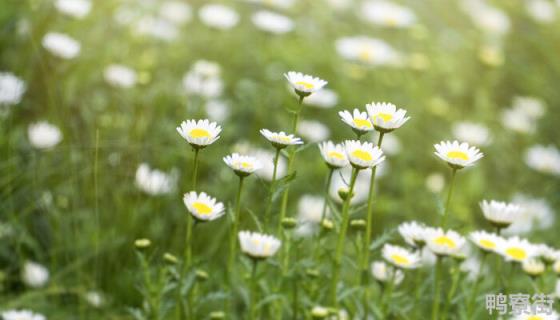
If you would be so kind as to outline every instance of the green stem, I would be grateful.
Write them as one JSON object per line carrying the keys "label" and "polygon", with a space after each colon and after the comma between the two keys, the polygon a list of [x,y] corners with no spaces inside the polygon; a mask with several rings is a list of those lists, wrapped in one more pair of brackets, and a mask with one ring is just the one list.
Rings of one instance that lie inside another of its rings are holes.
{"label": "green stem", "polygon": [[194,148],[195,155],[194,156],[193,174],[192,179],[192,190],[195,191],[196,191],[197,183],[198,165],[199,148]]}
{"label": "green stem", "polygon": [[321,232],[322,223],[325,219],[328,205],[329,191],[333,176],[334,172],[334,168],[329,168],[329,175],[328,173],[324,194],[324,201],[321,215],[321,219],[319,220],[318,229],[320,229],[316,232],[315,241],[315,246],[313,254],[314,261],[318,261],[320,254],[320,245],[322,233]]}
{"label": "green stem", "polygon": [[451,177],[449,190],[443,214],[440,227],[445,228],[447,223],[450,201],[452,196],[454,184],[457,169],[453,168]]}
{"label": "green stem", "polygon": [[[390,317],[390,312],[386,311],[389,306],[390,301],[393,290],[395,284],[394,284],[397,271],[396,267],[395,269],[392,269],[392,275],[389,277],[387,285],[387,289],[383,293],[381,309],[381,313],[383,317],[383,319],[389,319]],[[363,313],[367,314],[367,309],[365,309]],[[367,308],[367,305],[363,306]]]}
{"label": "green stem", "polygon": [[264,227],[267,228],[270,220],[270,216],[273,202],[273,195],[275,191],[275,184],[277,176],[277,168],[281,150],[280,148],[276,148],[276,150],[273,162],[273,172],[268,199],[267,200],[267,204],[265,213],[264,218]]}
{"label": "green stem", "polygon": [[256,277],[257,271],[257,266],[258,262],[256,259],[252,259],[252,270],[251,274],[250,293],[250,298],[249,315],[249,319],[252,320],[256,319],[256,296],[257,292],[256,287],[257,281]]}
{"label": "green stem", "polygon": [[452,305],[452,300],[454,296],[457,289],[457,287],[461,277],[461,273],[459,269],[459,265],[457,263],[454,268],[451,269],[453,273],[453,275],[452,284],[449,292],[448,293],[446,302],[444,310],[442,317],[443,319],[447,319],[448,312]]}
{"label": "green stem", "polygon": [[[369,247],[371,240],[372,234],[373,212],[373,202],[375,187],[375,181],[377,165],[370,170],[372,170],[371,174],[368,198],[367,206],[367,210],[366,231],[362,251],[361,268],[361,281],[363,289],[363,300],[364,316],[364,320],[368,318],[368,305],[369,301],[368,296],[368,287],[369,277],[367,269],[368,269],[369,253]],[[378,140],[377,145],[380,149],[383,139],[384,133],[380,131]]]}
{"label": "green stem", "polygon": [[331,300],[332,306],[337,307],[337,285],[339,280],[342,255],[349,221],[349,211],[350,203],[359,169],[353,168],[352,174],[349,187],[349,191],[348,195],[344,201],[342,211],[342,221],[340,227],[339,237],[336,246],[335,257],[333,267],[332,277],[331,284]]}
{"label": "green stem", "polygon": [[476,297],[478,293],[478,288],[481,281],[483,267],[486,260],[487,254],[486,252],[483,252],[482,260],[481,260],[477,276],[473,285],[473,289],[471,290],[471,294],[468,301],[467,308],[467,318],[471,318],[473,311],[474,304]]}
{"label": "green stem", "polygon": [[441,259],[440,257],[436,257],[435,271],[434,278],[434,293],[432,309],[432,320],[437,320],[439,319],[440,297],[441,293],[440,292],[441,288],[440,287],[440,277]]}
{"label": "green stem", "polygon": [[[415,314],[418,318],[419,315],[418,311],[420,308],[419,309],[418,303],[420,299],[421,289],[421,275],[422,273],[420,268],[419,268],[415,270],[416,273],[414,283],[415,281],[415,295],[414,304]],[[419,249],[420,252],[423,249]]]}
{"label": "green stem", "polygon": [[228,275],[232,275],[234,271],[234,264],[236,253],[237,245],[237,241],[236,239],[240,222],[240,214],[241,214],[240,210],[241,206],[240,205],[241,195],[243,187],[244,177],[239,177],[239,185],[237,194],[236,199],[236,205],[234,213],[233,222],[231,231],[230,236],[230,248],[228,260],[228,265],[227,269],[228,271]]}

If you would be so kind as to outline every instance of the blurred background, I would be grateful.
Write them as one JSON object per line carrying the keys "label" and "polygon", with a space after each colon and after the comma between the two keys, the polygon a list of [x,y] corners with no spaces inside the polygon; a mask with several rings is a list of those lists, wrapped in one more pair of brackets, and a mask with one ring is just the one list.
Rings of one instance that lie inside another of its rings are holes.
{"label": "blurred background", "polygon": [[[407,110],[412,119],[401,129],[387,136],[383,146],[388,158],[381,170],[375,212],[375,236],[411,219],[436,224],[450,172],[433,154],[433,143],[456,139],[478,146],[485,155],[476,167],[459,172],[453,204],[453,227],[464,233],[485,226],[478,203],[484,199],[519,202],[525,208],[523,218],[505,232],[560,246],[556,213],[560,207],[560,154],[558,147],[560,112],[560,0],[467,0],[445,1],[318,0],[310,1],[280,0],[223,1],[133,0],[4,0],[0,6],[0,309],[32,308],[54,319],[96,318],[127,319],[127,307],[139,305],[133,241],[138,238],[151,238],[155,255],[182,253],[186,212],[181,196],[189,187],[192,152],[175,129],[185,119],[209,118],[223,126],[222,138],[202,152],[199,186],[229,206],[233,203],[238,181],[221,158],[234,151],[256,155],[268,165],[247,184],[243,206],[256,217],[263,211],[272,169],[273,149],[258,132],[262,128],[278,131],[290,130],[290,109],[297,107],[296,97],[289,89],[282,74],[293,69],[329,80],[328,88],[306,99],[298,134],[309,147],[297,154],[297,177],[292,187],[288,214],[302,221],[317,221],[327,172],[315,143],[329,139],[338,142],[355,136],[336,114],[342,109],[361,108],[373,101],[387,101]],[[210,275],[221,275],[228,222],[224,219],[197,227],[195,252]],[[368,176],[358,181],[356,204],[366,199]],[[210,282],[207,291],[220,290],[220,278]],[[344,180],[336,173],[333,198]],[[256,228],[253,219],[245,218],[242,228]],[[308,223],[294,232],[306,236]],[[285,174],[286,160],[281,159],[280,174]],[[363,216],[365,210],[357,210],[352,218]],[[203,308],[213,309],[211,297]]]}

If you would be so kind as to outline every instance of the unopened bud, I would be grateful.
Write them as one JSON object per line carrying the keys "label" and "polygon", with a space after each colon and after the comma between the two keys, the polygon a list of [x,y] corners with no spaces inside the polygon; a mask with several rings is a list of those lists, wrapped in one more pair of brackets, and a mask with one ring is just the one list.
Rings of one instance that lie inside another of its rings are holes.
{"label": "unopened bud", "polygon": [[293,218],[284,218],[282,221],[282,226],[286,229],[293,229],[297,224],[297,220]]}
{"label": "unopened bud", "polygon": [[334,226],[333,222],[331,220],[327,219],[323,219],[321,223],[322,228],[326,230],[332,230]]}
{"label": "unopened bud", "polygon": [[312,308],[311,315],[313,319],[325,319],[329,314],[329,310],[326,308],[320,306],[316,306]]}
{"label": "unopened bud", "polygon": [[135,247],[138,249],[145,249],[149,247],[150,247],[151,243],[152,242],[148,239],[144,239],[146,238],[142,239],[137,239],[134,243]]}
{"label": "unopened bud", "polygon": [[196,279],[200,281],[205,281],[207,280],[209,276],[207,272],[199,269],[195,271]]}
{"label": "unopened bud", "polygon": [[355,229],[360,231],[366,229],[366,221],[362,219],[355,219],[350,222],[350,226]]}
{"label": "unopened bud", "polygon": [[210,319],[225,319],[226,317],[226,316],[225,312],[221,311],[215,311],[210,313]]}
{"label": "unopened bud", "polygon": [[[348,188],[341,188],[338,190],[338,194],[339,196],[342,200],[346,200],[349,196],[349,192]],[[352,195],[350,197],[351,199],[354,195],[354,193],[353,192]]]}
{"label": "unopened bud", "polygon": [[177,264],[178,262],[178,258],[173,255],[169,253],[165,253],[163,256],[164,261],[170,264]]}

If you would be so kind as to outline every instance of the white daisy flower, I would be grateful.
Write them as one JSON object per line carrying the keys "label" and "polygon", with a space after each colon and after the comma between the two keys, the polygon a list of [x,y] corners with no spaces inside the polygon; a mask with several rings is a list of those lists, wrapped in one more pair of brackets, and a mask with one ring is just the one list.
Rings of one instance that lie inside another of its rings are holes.
{"label": "white daisy flower", "polygon": [[524,314],[517,315],[510,319],[515,320],[559,320],[560,318],[560,317],[557,312],[553,311],[550,312],[546,311],[539,312],[535,310],[528,314],[522,313]]}
{"label": "white daisy flower", "polygon": [[323,80],[319,78],[293,71],[289,71],[288,73],[284,74],[284,76],[295,91],[300,97],[304,97],[308,96],[317,91],[321,90],[328,82]]}
{"label": "white daisy flower", "polygon": [[211,99],[206,102],[205,106],[206,112],[208,116],[212,121],[219,122],[224,122],[229,118],[230,114],[230,107],[228,103],[221,100],[215,99]]}
{"label": "white daisy flower", "polygon": [[435,155],[441,159],[445,161],[454,169],[460,169],[466,167],[472,166],[477,161],[483,157],[483,153],[481,153],[479,149],[473,146],[469,146],[469,144],[465,142],[461,143],[457,141],[449,142],[451,141],[443,141],[438,144],[435,144],[434,146],[436,150]]}
{"label": "white daisy flower", "polygon": [[382,132],[389,132],[401,127],[402,125],[410,119],[410,117],[406,117],[406,110],[402,109],[398,109],[394,104],[390,103],[383,102],[379,103],[372,102],[372,103],[365,105],[370,118],[376,130]]}
{"label": "white daisy flower", "polygon": [[552,145],[546,146],[539,145],[535,145],[528,149],[525,155],[525,161],[528,166],[533,169],[540,172],[557,176],[560,176],[560,151],[556,147]]}
{"label": "white daisy flower", "polygon": [[260,132],[268,141],[270,141],[275,148],[281,149],[291,145],[296,145],[303,144],[303,142],[300,138],[296,137],[292,134],[287,134],[284,132],[272,132],[267,129],[261,129]]}
{"label": "white daisy flower", "polygon": [[438,194],[439,193],[444,189],[445,185],[445,180],[444,176],[440,173],[432,173],[426,177],[425,185],[426,187],[430,192]]}
{"label": "white daisy flower", "polygon": [[[553,271],[558,275],[560,275],[560,260],[558,260],[554,262],[552,266]],[[558,282],[557,285],[557,289],[559,289],[558,286]],[[560,292],[560,291],[556,291],[559,292]],[[559,296],[560,298],[560,295]]]}
{"label": "white daisy flower", "polygon": [[371,271],[374,278],[378,281],[382,283],[386,283],[392,280],[394,284],[398,286],[404,279],[404,273],[400,269],[396,269],[389,266],[383,261],[374,261],[371,265]]}
{"label": "white daisy flower", "polygon": [[509,32],[511,24],[510,20],[506,13],[499,9],[490,5],[484,1],[463,0],[462,3],[466,12],[470,17],[473,23],[482,31],[488,34],[488,35],[500,37]]}
{"label": "white daisy flower", "polygon": [[58,11],[71,17],[81,19],[85,17],[89,14],[92,5],[89,0],[56,0],[54,5]]}
{"label": "white daisy flower", "polygon": [[544,260],[547,264],[551,264],[555,262],[556,260],[560,259],[560,251],[557,250],[545,244],[537,244],[535,246],[537,250],[537,256]]}
{"label": "white daisy flower", "polygon": [[192,10],[190,6],[186,3],[181,1],[173,0],[171,1],[167,1],[163,2],[159,10],[160,16],[172,23],[178,25],[183,25],[191,20],[192,16]]}
{"label": "white daisy flower", "polygon": [[81,46],[79,42],[69,36],[65,34],[53,32],[49,32],[43,37],[42,42],[42,46],[51,53],[56,56],[63,59],[72,59],[78,56],[81,50]]}
{"label": "white daisy flower", "polygon": [[32,146],[38,149],[50,149],[59,144],[62,139],[62,134],[59,128],[53,125],[46,121],[41,121],[29,125],[28,130],[28,138]]}
{"label": "white daisy flower", "polygon": [[183,78],[182,82],[186,93],[194,95],[199,95],[206,98],[214,98],[219,96],[222,94],[224,85],[221,76],[221,70],[220,65],[214,62],[203,60],[197,60]]}
{"label": "white daisy flower", "polygon": [[519,205],[503,202],[492,200],[491,201],[483,200],[480,204],[480,206],[486,219],[495,226],[499,228],[505,228],[512,224],[520,213],[521,209]]}
{"label": "white daisy flower", "polygon": [[316,107],[321,108],[331,108],[337,105],[338,101],[338,95],[335,91],[325,88],[306,98],[304,102],[307,105]]}
{"label": "white daisy flower", "polygon": [[523,134],[531,134],[535,132],[536,128],[536,122],[532,119],[527,117],[523,112],[518,109],[505,109],[502,113],[501,121],[504,127],[512,131]]}
{"label": "white daisy flower", "polygon": [[507,228],[503,230],[503,233],[509,235],[514,235],[525,234],[535,230],[542,230],[551,227],[555,221],[555,213],[551,206],[545,199],[533,198],[527,196],[518,194],[519,195],[515,195],[512,202],[520,206],[521,210],[513,223]]}
{"label": "white daisy flower", "polygon": [[356,134],[360,136],[364,134],[373,130],[373,125],[370,121],[367,112],[362,112],[358,109],[354,109],[353,114],[346,110],[342,111],[338,113],[342,120],[344,122],[350,126]]}
{"label": "white daisy flower", "polygon": [[371,1],[364,2],[361,12],[363,17],[369,22],[376,25],[395,28],[404,28],[409,27],[415,23],[416,17],[413,11],[408,8],[392,2],[381,0],[377,0]]}
{"label": "white daisy flower", "polygon": [[6,72],[0,72],[0,106],[5,105],[14,105],[19,103],[23,95],[26,90],[26,86],[25,82],[14,75],[14,74]]}
{"label": "white daisy flower", "polygon": [[238,24],[239,20],[239,14],[234,10],[231,7],[219,4],[207,4],[202,7],[199,11],[199,17],[202,22],[207,26],[221,30],[225,30],[230,29],[234,27]]}
{"label": "white daisy flower", "polygon": [[272,7],[279,9],[287,9],[291,8],[294,4],[296,0],[246,0],[246,1]]}
{"label": "white daisy flower", "polygon": [[346,155],[345,149],[342,144],[335,144],[331,141],[325,141],[327,142],[320,143],[319,147],[321,155],[328,166],[334,169],[337,169],[345,167],[350,163]]}
{"label": "white daisy flower", "polygon": [[469,238],[472,242],[474,244],[478,247],[484,251],[489,252],[493,252],[499,247],[501,242],[505,240],[503,238],[493,233],[489,233],[485,231],[474,231],[469,234]]}
{"label": "white daisy flower", "polygon": [[177,127],[177,130],[182,137],[190,144],[195,148],[203,148],[213,143],[221,137],[219,135],[222,129],[222,128],[214,122],[213,123],[206,119],[202,120],[191,120],[183,121],[179,127]]}
{"label": "white daisy flower", "polygon": [[419,265],[420,259],[419,255],[399,246],[395,246],[388,244],[384,244],[382,251],[382,255],[385,260],[390,263],[396,267],[406,269],[416,269]]}
{"label": "white daisy flower", "polygon": [[512,107],[513,109],[517,110],[522,113],[527,117],[533,120],[537,120],[542,117],[545,113],[546,109],[544,102],[540,99],[535,97],[525,96],[517,96],[513,98]]}
{"label": "white daisy flower", "polygon": [[98,308],[102,307],[105,301],[103,294],[97,291],[95,291],[91,290],[91,291],[86,292],[84,297],[87,302],[94,308]]}
{"label": "white daisy flower", "polygon": [[299,134],[304,138],[310,142],[315,143],[326,140],[330,136],[330,131],[328,127],[324,124],[318,121],[310,120],[301,120],[298,125],[297,132]]}
{"label": "white daisy flower", "polygon": [[415,221],[406,222],[402,223],[398,226],[398,233],[402,236],[406,243],[414,247],[418,248],[424,246],[427,233],[432,229],[421,224]]}
{"label": "white daisy flower", "polygon": [[173,41],[177,39],[179,35],[179,30],[176,25],[165,19],[160,17],[148,16],[141,16],[141,18],[136,21],[134,25],[134,32],[142,36],[148,36],[160,40],[164,41],[169,42]]}
{"label": "white daisy flower", "polygon": [[202,222],[207,221],[211,221],[219,218],[225,214],[225,209],[223,204],[219,202],[216,202],[216,199],[211,197],[204,192],[198,194],[194,191],[184,194],[183,201],[188,210],[193,216],[197,220]]}
{"label": "white daisy flower", "polygon": [[526,3],[526,8],[528,13],[535,21],[540,23],[547,24],[554,22],[556,19],[556,13],[557,9],[555,7],[550,1],[544,0],[527,0]]}
{"label": "white daisy flower", "polygon": [[373,66],[381,66],[385,65],[394,66],[401,64],[402,60],[402,55],[390,46],[389,44],[382,40],[374,38],[370,38],[365,36],[357,36],[353,37],[346,37],[338,39],[335,44],[338,54],[343,58],[347,60]]}
{"label": "white daisy flower", "polygon": [[126,66],[117,64],[111,64],[105,68],[104,73],[104,77],[107,83],[113,86],[123,88],[130,88],[134,87],[137,81],[137,75],[136,71]]}
{"label": "white daisy flower", "polygon": [[27,261],[23,266],[22,273],[21,272],[22,281],[29,287],[33,288],[37,288],[45,286],[49,279],[49,272],[47,268],[40,264],[31,261]]}
{"label": "white daisy flower", "polygon": [[[322,218],[323,208],[325,204],[325,200],[323,196],[307,195],[303,195],[298,202],[298,220],[305,223],[307,222],[311,223],[316,224],[320,223]],[[330,213],[328,206],[326,208],[325,216],[328,217]]]}
{"label": "white daisy flower", "polygon": [[522,268],[524,272],[533,277],[535,277],[543,274],[546,269],[546,267],[544,263],[539,260],[535,259],[527,259],[522,262]]}
{"label": "white daisy flower", "polygon": [[503,256],[507,261],[521,262],[534,257],[539,253],[535,246],[526,240],[518,237],[511,237],[501,242],[499,247],[497,248],[496,252]]}
{"label": "white daisy flower", "polygon": [[142,163],[138,168],[135,175],[135,184],[137,188],[146,193],[153,196],[165,194],[168,194],[175,190],[176,185],[177,181],[177,173],[173,170],[170,174],[156,169],[151,169],[147,163]]}
{"label": "white daisy flower", "polygon": [[294,29],[294,22],[288,17],[269,11],[265,10],[261,10],[253,14],[252,19],[253,24],[260,30],[274,34],[282,34],[290,32]]}
{"label": "white daisy flower", "polygon": [[491,140],[489,129],[484,125],[472,122],[464,121],[453,124],[452,131],[455,138],[461,141],[464,141],[470,144],[482,146],[488,146]]}
{"label": "white daisy flower", "polygon": [[[257,149],[253,151],[254,156],[262,163],[263,167],[259,170],[256,171],[256,174],[263,179],[271,182],[273,174],[274,168],[274,161],[275,153],[269,150],[261,149]],[[276,178],[279,179],[285,176],[287,172],[287,161],[281,154],[278,159],[277,170],[277,174]]]}
{"label": "white daisy flower", "polygon": [[46,320],[46,317],[40,314],[27,310],[9,310],[7,311],[3,311],[1,314],[2,319],[5,320]]}
{"label": "white daisy flower", "polygon": [[426,240],[427,246],[434,254],[442,256],[449,255],[456,255],[460,253],[465,243],[465,239],[461,235],[456,232],[452,230],[443,231],[441,228],[429,230],[426,235]]}
{"label": "white daisy flower", "polygon": [[254,172],[262,167],[261,162],[257,158],[250,156],[241,155],[237,153],[232,154],[227,156],[222,159],[230,168],[234,170],[236,174],[242,177],[248,176]]}
{"label": "white daisy flower", "polygon": [[241,231],[238,235],[242,252],[254,259],[263,259],[272,256],[277,252],[281,245],[281,241],[276,238],[272,236],[248,231]]}
{"label": "white daisy flower", "polygon": [[347,156],[351,164],[355,167],[361,169],[371,168],[378,165],[385,160],[385,157],[382,150],[378,147],[368,142],[363,142],[356,140],[347,140],[344,144]]}

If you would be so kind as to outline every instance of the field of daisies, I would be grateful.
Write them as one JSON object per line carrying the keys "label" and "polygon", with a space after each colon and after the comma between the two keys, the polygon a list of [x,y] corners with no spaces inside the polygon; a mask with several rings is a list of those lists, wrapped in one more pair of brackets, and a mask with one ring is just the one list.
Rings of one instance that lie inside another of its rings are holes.
{"label": "field of daisies", "polygon": [[0,5],[0,320],[90,319],[187,320],[328,319],[493,319],[560,320],[560,222],[556,215],[560,210],[560,1],[550,0],[299,0],[98,0],[4,0]]}

